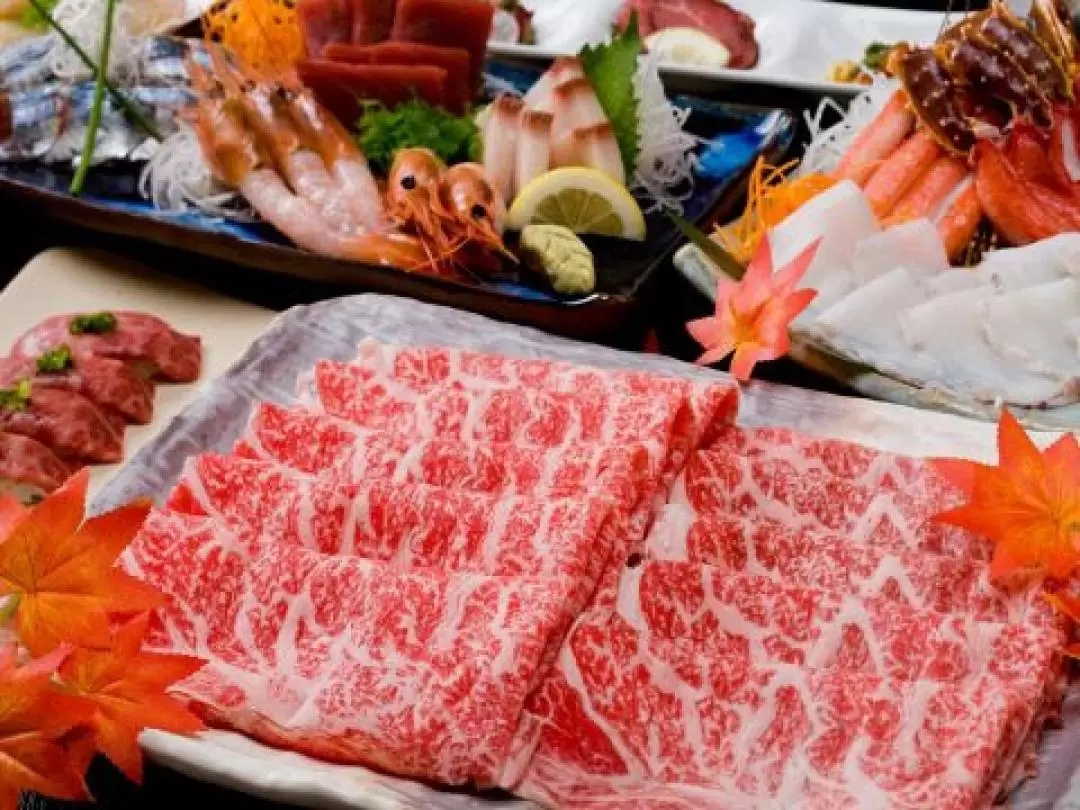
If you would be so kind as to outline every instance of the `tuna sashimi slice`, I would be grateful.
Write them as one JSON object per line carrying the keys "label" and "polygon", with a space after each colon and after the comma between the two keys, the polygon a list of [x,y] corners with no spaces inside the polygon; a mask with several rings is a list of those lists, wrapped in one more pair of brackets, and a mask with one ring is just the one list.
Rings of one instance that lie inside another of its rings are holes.
{"label": "tuna sashimi slice", "polygon": [[312,90],[318,101],[345,125],[350,127],[359,119],[365,102],[376,101],[391,109],[416,97],[433,106],[446,106],[447,73],[444,69],[427,65],[416,66],[347,64],[323,59],[307,59],[296,64],[297,72],[304,84]]}
{"label": "tuna sashimi slice", "polygon": [[305,45],[306,56],[318,57],[329,43],[349,42],[353,32],[353,5],[351,0],[297,0],[296,9],[297,17]]}
{"label": "tuna sashimi slice", "polygon": [[147,424],[152,420],[154,389],[153,383],[143,377],[131,366],[121,360],[93,355],[83,355],[72,358],[70,368],[57,372],[39,373],[38,359],[15,357],[0,360],[0,388],[10,387],[22,379],[32,379],[35,386],[66,389],[81,394],[104,410],[113,411],[125,420],[138,424]]}
{"label": "tuna sashimi slice", "polygon": [[474,93],[480,91],[481,75],[493,24],[495,8],[488,0],[398,0],[392,35],[392,40],[462,48],[470,53],[469,86]]}
{"label": "tuna sashimi slice", "polygon": [[846,810],[871,806],[963,810],[984,806],[995,793],[1000,760],[1010,755],[1011,731],[1030,717],[1030,708],[996,676],[981,675],[955,682],[916,681],[900,684],[852,670],[815,670],[784,664],[758,664],[740,639],[720,633],[672,640],[653,637],[645,622],[610,614],[586,616],[574,627],[552,674],[534,698],[503,784],[525,797],[558,807],[740,808],[773,807],[797,810]]}
{"label": "tuna sashimi slice", "polygon": [[0,407],[0,431],[30,438],[46,446],[61,458],[90,463],[115,463],[123,458],[123,422],[112,418],[83,396],[72,391],[32,384],[29,401],[25,408],[11,407]]}
{"label": "tuna sashimi slice", "polygon": [[895,541],[913,550],[987,561],[993,549],[989,543],[963,530],[934,522],[935,516],[959,503],[959,495],[927,468],[924,477],[899,487],[889,487],[881,483],[865,484],[852,478],[836,476],[817,462],[763,452],[745,456],[728,449],[712,448],[694,454],[672,488],[670,503],[687,505],[703,516],[749,515],[771,518],[793,528],[844,534],[856,543],[878,542],[891,533]]}
{"label": "tuna sashimi slice", "polygon": [[273,462],[309,475],[331,473],[344,483],[357,483],[374,478],[386,478],[398,483],[415,483],[471,491],[521,495],[554,499],[579,497],[588,490],[608,494],[619,504],[632,509],[655,482],[650,477],[648,448],[641,444],[617,447],[589,444],[572,444],[554,449],[499,443],[450,441],[441,439],[413,440],[396,434],[366,431],[340,419],[302,409],[265,404],[258,407],[235,451],[239,456]]}
{"label": "tuna sashimi slice", "polygon": [[29,499],[49,494],[63,484],[73,471],[47,447],[34,439],[0,431],[0,492],[10,492]]}
{"label": "tuna sashimi slice", "polygon": [[397,0],[352,0],[352,20],[351,43],[358,45],[369,45],[382,42],[388,39],[392,33],[397,4]]}
{"label": "tuna sashimi slice", "polygon": [[651,559],[694,562],[770,578],[775,582],[852,594],[884,594],[920,610],[965,614],[979,620],[1056,623],[1055,611],[1041,595],[1041,586],[1009,591],[991,583],[986,562],[913,551],[888,531],[879,539],[869,536],[865,545],[853,544],[846,536],[804,529],[792,529],[773,519],[751,515],[720,517],[700,517],[687,507],[672,505],[661,511],[647,537],[646,552]]}
{"label": "tuna sashimi slice", "polygon": [[175,688],[213,723],[239,730],[269,743],[337,762],[368,765],[398,774],[454,785],[492,785],[503,765],[524,704],[563,612],[558,593],[542,580],[448,573],[435,569],[402,570],[354,557],[330,556],[297,547],[245,543],[209,519],[154,512],[127,553],[123,564],[168,597],[149,641],[153,647],[205,657],[209,665]]}
{"label": "tuna sashimi slice", "polygon": [[141,312],[116,311],[111,313],[117,321],[115,330],[99,334],[71,334],[72,321],[77,315],[60,315],[49,318],[20,337],[12,350],[12,357],[35,358],[62,345],[68,345],[76,356],[87,354],[126,361],[149,377],[158,377],[173,382],[194,382],[201,375],[202,349],[199,337],[182,334],[157,317]]}
{"label": "tuna sashimi slice", "polygon": [[206,454],[190,459],[167,507],[188,514],[212,515],[248,541],[302,546],[328,553],[360,556],[408,567],[431,567],[501,576],[523,575],[550,579],[562,589],[570,613],[580,609],[593,590],[625,522],[606,497],[556,501],[465,492],[378,480],[346,485],[331,477],[304,478],[264,462]]}
{"label": "tuna sashimi slice", "polygon": [[469,52],[461,48],[442,47],[408,42],[380,42],[374,45],[330,44],[323,50],[323,57],[329,60],[352,64],[394,65],[411,66],[425,65],[445,69],[447,73],[446,92],[446,105],[448,110],[456,114],[462,114],[473,97],[468,84],[469,79],[470,57]]}

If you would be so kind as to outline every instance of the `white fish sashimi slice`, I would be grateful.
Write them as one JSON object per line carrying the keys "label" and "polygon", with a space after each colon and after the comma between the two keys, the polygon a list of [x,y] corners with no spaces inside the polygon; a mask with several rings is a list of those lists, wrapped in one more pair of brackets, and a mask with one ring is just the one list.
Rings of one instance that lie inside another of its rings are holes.
{"label": "white fish sashimi slice", "polygon": [[1075,340],[1063,326],[1080,311],[1080,280],[1064,279],[1052,283],[1032,287],[996,297],[987,304],[987,320],[984,331],[988,344],[1004,361],[1016,363],[1037,373],[1061,379],[1067,390],[1070,379],[1074,388],[1080,375],[1080,361]]}
{"label": "white fish sashimi slice", "polygon": [[1040,284],[1067,277],[1080,278],[1080,233],[1067,233],[1020,248],[1003,249],[990,253],[974,272],[986,281],[997,284],[1004,289],[1020,289],[1029,279],[1031,284]]}
{"label": "white fish sashimi slice", "polygon": [[829,308],[812,324],[800,331],[839,355],[873,367],[887,374],[914,382],[926,378],[932,371],[932,364],[927,364],[920,353],[911,351],[904,339],[898,317],[899,311],[925,302],[929,297],[928,292],[915,273],[902,266],[884,274],[846,296]]}
{"label": "white fish sashimi slice", "polygon": [[867,284],[898,267],[907,267],[913,274],[928,275],[944,272],[949,269],[948,257],[936,227],[926,218],[905,223],[873,235],[859,242],[855,249],[852,262],[855,284],[860,285]]}
{"label": "white fish sashimi slice", "polygon": [[920,383],[926,388],[935,388],[987,402],[1001,402],[1026,407],[1042,407],[1049,403],[1061,402],[1068,394],[1060,378],[1040,374],[1014,361],[998,356],[986,339],[985,330],[990,302],[999,295],[991,286],[981,287],[941,296],[902,312],[899,316],[901,331],[909,351],[921,354],[934,368]]}
{"label": "white fish sashimi slice", "polygon": [[514,176],[514,190],[512,196],[507,198],[510,202],[533,180],[549,170],[551,163],[552,144],[551,135],[553,118],[552,114],[526,109],[521,117]]}
{"label": "white fish sashimi slice", "polygon": [[851,266],[856,244],[880,231],[880,227],[862,191],[851,181],[838,184],[804,205],[773,230],[769,237],[773,252],[774,267],[781,268],[790,262],[811,243],[820,238],[821,245],[800,286],[818,291],[818,297],[798,321],[808,323],[854,288]]}
{"label": "white fish sashimi slice", "polygon": [[523,103],[521,99],[507,95],[500,95],[492,104],[483,128],[483,165],[487,179],[500,193],[504,200],[513,200],[515,170],[520,136]]}

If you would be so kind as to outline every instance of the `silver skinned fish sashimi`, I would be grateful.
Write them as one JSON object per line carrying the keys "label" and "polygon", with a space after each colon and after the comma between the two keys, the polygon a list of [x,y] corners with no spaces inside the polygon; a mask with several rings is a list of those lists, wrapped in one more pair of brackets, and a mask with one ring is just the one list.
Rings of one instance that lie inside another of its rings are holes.
{"label": "silver skinned fish sashimi", "polygon": [[[48,164],[78,163],[84,148],[85,135],[93,105],[95,83],[88,70],[86,77],[71,81],[57,76],[53,69],[55,41],[49,36],[27,39],[0,50],[0,162],[35,161]],[[200,61],[206,54],[201,42],[161,36],[146,38],[135,67],[112,79],[122,93],[142,111],[164,137],[174,133],[178,126],[178,114],[196,102],[188,86],[188,59]],[[152,156],[156,143],[137,125],[130,121],[113,98],[106,94],[102,105],[101,120],[93,153],[92,165],[118,160],[141,161]]]}

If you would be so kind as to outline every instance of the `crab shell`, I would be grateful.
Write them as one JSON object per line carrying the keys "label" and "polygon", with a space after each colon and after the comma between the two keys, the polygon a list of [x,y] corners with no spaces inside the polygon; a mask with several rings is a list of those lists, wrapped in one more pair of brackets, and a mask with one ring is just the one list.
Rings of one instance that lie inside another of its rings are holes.
{"label": "crab shell", "polygon": [[890,57],[890,71],[900,79],[914,112],[944,149],[954,154],[966,156],[980,139],[998,137],[1013,119],[1024,119],[1047,132],[1053,125],[1055,103],[1073,101],[1076,41],[1054,0],[1035,0],[1028,23],[1018,18],[1002,0],[993,0],[988,10],[970,15],[944,31],[932,47],[918,49],[902,43]]}

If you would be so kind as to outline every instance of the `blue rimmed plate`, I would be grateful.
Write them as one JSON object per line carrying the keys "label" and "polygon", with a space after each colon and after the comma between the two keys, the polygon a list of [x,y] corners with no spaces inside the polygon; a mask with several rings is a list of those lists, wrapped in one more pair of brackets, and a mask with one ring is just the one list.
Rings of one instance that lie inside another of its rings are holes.
{"label": "blue rimmed plate", "polygon": [[[169,214],[157,211],[137,194],[138,166],[130,164],[97,168],[90,173],[85,193],[77,198],[69,194],[70,171],[30,164],[0,165],[0,188],[42,204],[50,215],[95,230],[149,241],[243,265],[354,291],[376,291],[422,299],[578,337],[600,339],[617,332],[629,318],[643,290],[658,268],[666,265],[682,238],[668,218],[658,214],[647,216],[648,236],[644,244],[604,238],[587,238],[597,260],[597,291],[588,296],[566,297],[553,293],[544,280],[525,271],[516,277],[487,281],[438,279],[402,271],[327,258],[295,249],[268,225],[234,223],[197,213]],[[702,139],[694,191],[685,208],[686,218],[702,227],[730,216],[741,201],[748,172],[759,155],[776,162],[791,147],[797,123],[788,111],[730,105],[690,96],[677,96],[676,103],[692,110],[687,128]],[[490,92],[508,88],[526,90],[540,75],[535,69],[495,62],[488,64],[487,83]]]}

